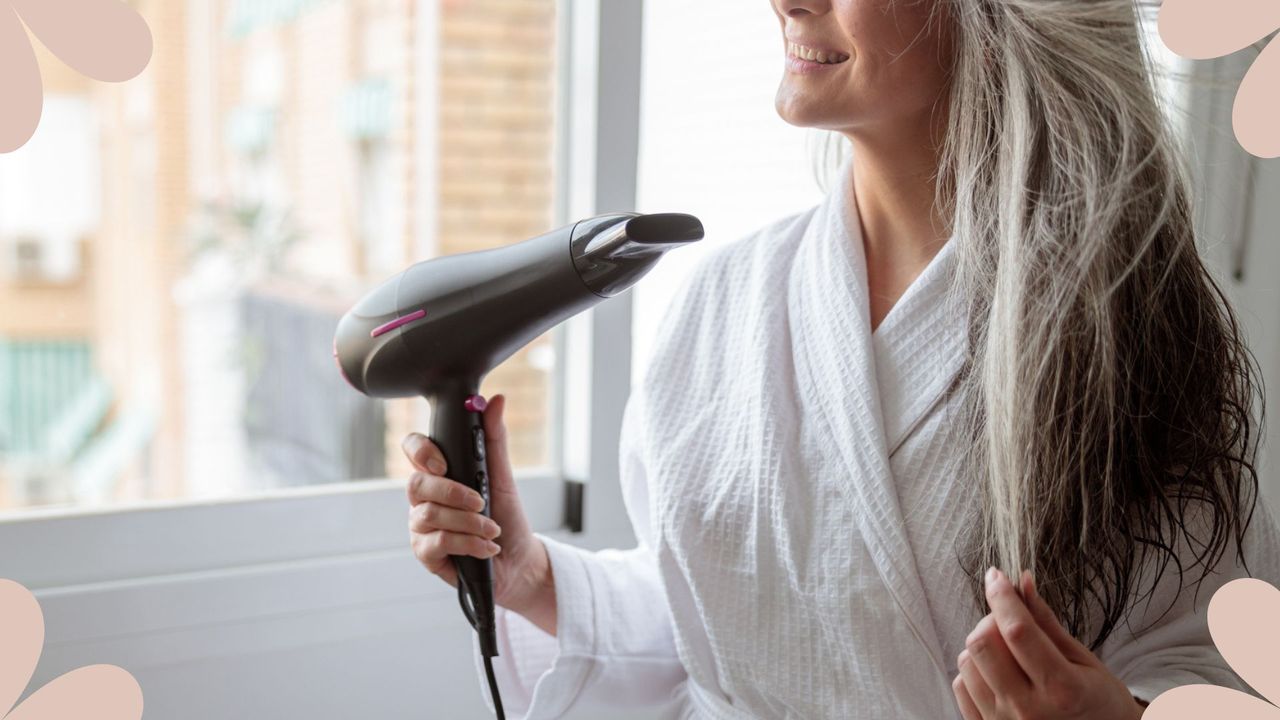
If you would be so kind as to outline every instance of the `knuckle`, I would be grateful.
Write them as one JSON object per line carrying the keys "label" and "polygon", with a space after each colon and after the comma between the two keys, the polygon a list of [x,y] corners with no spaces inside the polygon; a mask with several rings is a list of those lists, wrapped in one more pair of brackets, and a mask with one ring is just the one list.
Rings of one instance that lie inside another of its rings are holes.
{"label": "knuckle", "polygon": [[411,473],[408,479],[407,486],[408,493],[411,498],[415,498],[420,495],[424,477],[422,473],[416,471]]}
{"label": "knuckle", "polygon": [[410,545],[412,551],[416,558],[424,562],[428,560],[429,556],[429,541],[426,536],[419,534],[411,535]]}
{"label": "knuckle", "polygon": [[1024,620],[1019,619],[1011,622],[1005,627],[1004,634],[1006,639],[1012,644],[1019,644],[1025,642],[1029,636],[1031,628]]}
{"label": "knuckle", "polygon": [[447,489],[450,503],[456,507],[463,507],[466,503],[467,493],[466,488],[459,483],[449,481],[449,486]]}
{"label": "knuckle", "polygon": [[431,502],[423,503],[422,517],[424,522],[433,525],[439,521],[442,512],[441,508],[437,503]]}
{"label": "knuckle", "polygon": [[434,531],[428,534],[427,548],[427,552],[433,559],[441,557],[448,554],[448,540],[447,533],[440,531]]}
{"label": "knuckle", "polygon": [[993,599],[1008,599],[1010,595],[1014,594],[1013,588],[1007,583],[1000,583],[992,587],[989,587],[988,592],[989,597]]}

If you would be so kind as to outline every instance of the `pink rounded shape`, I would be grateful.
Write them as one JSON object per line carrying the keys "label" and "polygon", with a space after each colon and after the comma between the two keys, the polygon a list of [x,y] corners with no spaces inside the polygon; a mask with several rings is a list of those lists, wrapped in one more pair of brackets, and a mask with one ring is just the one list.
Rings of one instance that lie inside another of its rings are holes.
{"label": "pink rounded shape", "polygon": [[487,406],[487,401],[482,395],[470,395],[464,402],[464,407],[470,412],[483,412]]}

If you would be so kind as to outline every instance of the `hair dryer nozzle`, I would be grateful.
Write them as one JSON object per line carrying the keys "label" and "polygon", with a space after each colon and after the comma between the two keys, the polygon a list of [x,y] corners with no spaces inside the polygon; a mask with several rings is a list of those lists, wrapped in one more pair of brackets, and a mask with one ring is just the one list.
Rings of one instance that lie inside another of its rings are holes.
{"label": "hair dryer nozzle", "polygon": [[704,229],[698,218],[687,214],[671,213],[662,213],[636,216],[627,221],[624,228],[626,237],[635,243],[646,245],[681,245],[701,240],[704,236]]}
{"label": "hair dryer nozzle", "polygon": [[645,215],[606,215],[581,222],[576,226],[571,243],[572,259],[582,280],[592,292],[603,297],[611,297],[631,287],[669,250],[700,240],[704,237],[703,226],[697,218],[687,214],[665,213]]}

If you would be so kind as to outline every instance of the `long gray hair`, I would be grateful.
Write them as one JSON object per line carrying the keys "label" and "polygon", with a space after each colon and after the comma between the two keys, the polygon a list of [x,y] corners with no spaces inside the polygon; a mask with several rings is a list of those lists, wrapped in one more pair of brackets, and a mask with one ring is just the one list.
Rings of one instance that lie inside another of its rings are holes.
{"label": "long gray hair", "polygon": [[1199,583],[1229,550],[1243,560],[1243,538],[1257,500],[1255,403],[1259,396],[1258,374],[1231,309],[1198,255],[1193,230],[1191,182],[1168,121],[1157,101],[1156,71],[1141,36],[1142,0],[931,0],[955,47],[949,95],[938,103],[949,112],[937,179],[937,204],[953,222],[959,260],[955,287],[968,311],[971,353],[957,386],[973,442],[963,466],[983,500],[967,546],[960,549],[979,599],[981,570],[994,564],[1014,577],[1024,568],[1035,573],[1038,588],[1073,634],[1097,648],[1170,570],[1184,583]]}

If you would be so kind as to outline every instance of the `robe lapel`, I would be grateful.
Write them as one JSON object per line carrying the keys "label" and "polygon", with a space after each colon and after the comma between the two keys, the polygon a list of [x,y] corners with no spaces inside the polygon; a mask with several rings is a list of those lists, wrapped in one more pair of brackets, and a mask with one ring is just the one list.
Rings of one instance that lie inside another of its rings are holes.
{"label": "robe lapel", "polygon": [[966,327],[955,303],[949,301],[948,293],[955,262],[953,243],[948,242],[898,301],[873,334],[876,362],[875,366],[888,453],[892,457],[913,431],[945,398],[961,368],[967,351]]}
{"label": "robe lapel", "polygon": [[[854,201],[849,164],[842,171],[842,182],[815,211],[799,245],[789,280],[790,321],[796,340],[796,367],[801,387],[807,390],[803,399],[818,415],[817,431],[843,462],[844,472],[832,479],[846,495],[880,575],[936,668],[945,673],[946,666],[908,538],[890,466],[890,445],[879,390],[876,347],[870,327],[868,292],[860,223]],[[938,398],[918,397],[893,399],[895,415],[905,408],[912,421],[887,423],[894,440],[899,441]],[[889,362],[912,349],[909,334],[904,332],[884,359]],[[908,388],[909,377],[902,377],[894,386]]]}

